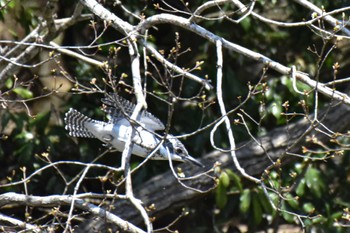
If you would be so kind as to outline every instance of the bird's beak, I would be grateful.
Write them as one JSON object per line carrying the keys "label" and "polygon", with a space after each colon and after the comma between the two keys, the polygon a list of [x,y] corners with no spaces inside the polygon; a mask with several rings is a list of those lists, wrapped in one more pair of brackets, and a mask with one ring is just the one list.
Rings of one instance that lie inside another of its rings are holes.
{"label": "bird's beak", "polygon": [[190,156],[186,156],[185,159],[187,161],[191,162],[191,163],[196,165],[197,166],[204,168],[206,166],[194,158]]}

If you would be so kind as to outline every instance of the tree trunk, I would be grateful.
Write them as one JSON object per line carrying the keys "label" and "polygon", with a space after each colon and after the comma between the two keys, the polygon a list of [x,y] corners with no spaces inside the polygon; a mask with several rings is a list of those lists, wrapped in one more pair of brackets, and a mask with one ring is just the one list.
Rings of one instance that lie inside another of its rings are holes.
{"label": "tree trunk", "polygon": [[[350,122],[348,117],[350,112],[350,107],[343,104],[338,104],[328,108],[321,113],[318,118],[322,124],[314,123],[312,128],[310,119],[314,119],[312,114],[308,119],[305,118],[285,126],[274,129],[265,135],[257,138],[259,144],[253,140],[241,143],[237,147],[236,154],[240,164],[248,174],[259,177],[264,171],[268,167],[280,157],[284,163],[292,161],[297,157],[291,155],[287,155],[286,152],[297,153],[301,151],[301,146],[310,145],[306,140],[307,136],[315,135],[319,141],[329,145],[331,139],[333,138],[334,134],[327,131],[326,127],[334,132],[345,132],[350,129]],[[135,196],[143,202],[145,206],[155,205],[155,209],[149,215],[153,217],[159,217],[179,207],[184,206],[192,201],[203,197],[207,194],[199,192],[183,187],[175,178],[172,172],[168,172],[154,177],[145,183],[140,187],[136,187],[134,192]],[[121,200],[115,204],[115,214],[122,218],[136,224],[142,223],[142,219],[138,211],[130,205],[127,201]],[[201,162],[205,164],[207,169],[212,167],[216,162],[220,162],[222,168],[229,168],[235,170],[230,153],[222,153],[218,151],[213,151],[202,158]],[[215,181],[208,176],[202,175],[198,178],[188,180],[184,182],[187,186],[202,190],[209,190],[215,187]],[[180,166],[187,176],[200,173],[206,170],[187,164],[181,164]],[[91,229],[92,225],[96,226],[104,223],[100,220],[98,225],[94,221],[89,223],[89,228],[84,229]],[[319,132],[327,132],[327,134]]]}

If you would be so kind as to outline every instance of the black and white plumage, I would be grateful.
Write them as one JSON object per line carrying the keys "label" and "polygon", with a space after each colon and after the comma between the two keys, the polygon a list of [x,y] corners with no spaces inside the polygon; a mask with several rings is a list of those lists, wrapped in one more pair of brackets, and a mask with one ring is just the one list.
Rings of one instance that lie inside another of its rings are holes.
{"label": "black and white plumage", "polygon": [[[113,95],[109,95],[102,99],[102,101],[105,105],[103,109],[110,117],[110,122],[113,123],[117,122],[121,120],[126,119],[126,116],[130,118],[136,106],[129,101],[123,98],[116,94],[111,94]],[[139,123],[145,127],[149,130],[153,131],[164,130],[165,128],[164,124],[156,117],[152,114],[144,110],[139,113]]]}
{"label": "black and white plumage", "polygon": [[[135,108],[134,104],[116,94],[110,94],[101,100],[104,103],[103,110],[108,114],[110,118],[108,122],[100,121],[92,119],[71,108],[66,114],[65,120],[66,128],[69,132],[69,135],[75,137],[81,137],[96,138],[120,151],[124,150],[125,144],[130,134],[133,126],[136,131],[132,140],[133,144],[132,153],[141,157],[147,157],[158,145],[162,139],[153,132],[159,130],[164,130],[165,128],[164,124],[156,117],[150,113],[144,110],[140,112],[137,123],[132,125],[129,119]],[[201,163],[189,155],[184,145],[175,137],[171,135],[167,135],[165,140],[158,150],[150,159],[159,160],[168,160],[168,153],[172,160],[179,161],[188,161],[199,166],[203,166]]]}

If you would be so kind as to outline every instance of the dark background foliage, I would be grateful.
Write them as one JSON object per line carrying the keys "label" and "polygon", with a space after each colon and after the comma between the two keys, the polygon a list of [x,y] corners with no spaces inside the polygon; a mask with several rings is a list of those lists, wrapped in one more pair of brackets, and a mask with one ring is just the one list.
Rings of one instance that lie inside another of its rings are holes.
{"label": "dark background foliage", "polygon": [[[89,162],[106,150],[97,139],[76,139],[68,136],[63,124],[64,113],[72,107],[95,119],[106,120],[101,108],[102,92],[79,93],[70,88],[66,91],[36,99],[52,91],[44,85],[36,68],[28,69],[24,68],[17,74],[18,80],[10,76],[1,90],[4,105],[0,113],[1,124],[0,171],[0,183],[20,180],[23,176],[23,168],[27,175],[46,164],[44,157],[48,155],[51,161],[67,160]],[[309,50],[331,49],[335,42],[325,40],[307,27],[284,28],[264,23],[252,17],[248,17],[237,25],[225,19],[213,21],[199,20],[198,24],[219,36],[267,56],[283,64],[297,66],[298,70],[314,75],[319,71],[319,81],[324,82],[333,80],[333,65],[337,62],[341,65],[336,78],[344,78],[350,75],[349,40],[338,42],[337,47],[326,57],[323,67],[319,66],[319,57]],[[315,229],[319,232],[347,232],[342,228],[335,228],[334,223],[344,221],[344,213],[349,213],[349,164],[348,151],[343,156],[315,162],[302,158],[279,169],[274,169],[268,176],[275,186],[281,188],[291,186],[296,181],[291,174],[299,176],[298,187],[286,196],[286,201],[277,201],[280,208],[303,215],[318,216],[304,221],[307,230]],[[246,225],[249,231],[265,230],[271,227],[277,229],[282,224],[297,222],[294,215],[273,211],[261,188],[241,178],[230,170],[219,171],[218,188],[201,200],[188,204],[183,211],[190,213],[172,227],[183,232],[212,232],[216,231],[237,232],[237,225]],[[306,98],[295,93],[289,78],[269,69],[265,71],[263,65],[234,52],[224,51],[224,74],[223,95],[227,110],[236,107],[249,91],[249,85],[253,86],[262,81],[269,90],[255,95],[241,108],[261,124],[247,123],[253,135],[262,135],[279,126],[300,120],[303,116],[290,119],[281,113],[305,112],[299,101],[306,101],[311,113],[314,107],[314,97],[312,93]],[[193,67],[199,61],[204,61],[201,69],[193,72],[202,77],[207,76],[215,87],[216,65],[216,54],[214,45],[183,29],[166,24],[151,29],[149,41],[153,43],[157,50],[163,50],[166,57],[180,67]],[[71,77],[83,85],[91,87],[91,79],[96,78],[96,84],[105,92],[115,91],[133,101],[130,62],[127,46],[111,45],[82,50],[92,58],[109,62],[114,83],[119,83],[114,91],[102,81],[108,74],[102,70],[89,65],[82,61],[64,55],[60,56],[61,64]],[[182,97],[197,96],[190,100],[175,102],[170,132],[177,135],[192,132],[220,117],[219,106],[215,103],[216,91],[200,91],[200,84],[178,78],[173,80],[172,91]],[[40,23],[40,10],[45,1],[35,1],[31,4],[18,1],[0,1],[2,5],[8,3],[0,12],[2,23],[2,39],[21,40],[32,28]],[[256,1],[255,11],[268,18],[290,22],[308,20],[312,12],[290,1]],[[74,187],[63,182],[55,169],[43,171],[28,184],[28,193],[35,195],[70,193]],[[87,45],[95,39],[94,33],[104,31],[104,23],[97,19],[92,23],[80,22],[62,33],[61,46]],[[209,129],[182,140],[192,156],[199,158],[213,150],[209,140]],[[148,65],[147,91],[167,99],[164,87],[155,81],[171,79],[171,73],[162,67]],[[126,1],[122,4],[133,13],[150,16],[170,8],[161,1]],[[163,161],[151,161],[134,174],[133,179],[136,188],[152,177],[168,170],[168,163]],[[97,177],[106,175],[104,170],[94,170],[89,173],[90,179],[84,180],[83,191],[103,192],[114,187],[112,182],[101,182]],[[148,110],[166,123],[168,116],[168,105],[153,96],[147,95]],[[243,125],[234,125],[235,115],[230,116],[235,138],[238,143],[251,139]],[[168,1],[167,3],[183,11],[173,13],[182,16],[194,11],[204,0],[186,6],[180,1]],[[72,1],[59,1],[57,18],[70,17],[76,3]],[[122,38],[113,28],[108,28],[93,45],[98,45]],[[120,165],[120,152],[111,152],[101,157],[97,162],[114,166]],[[111,1],[104,5],[120,17],[131,23],[138,22]],[[350,4],[346,1],[319,1],[313,3],[330,11]],[[157,219],[155,227],[165,226],[180,214],[181,210],[175,209],[172,213]],[[82,170],[79,166],[61,166],[60,170],[68,180]],[[228,143],[223,126],[215,136],[216,144],[227,149]],[[0,192],[24,192],[21,185],[7,188],[2,188]],[[182,55],[173,54],[170,49],[176,46],[175,34],[181,46]],[[59,69],[54,68],[48,77],[58,81]],[[320,96],[320,106],[326,106],[332,102],[329,98]],[[20,207],[14,210],[3,210],[9,213],[23,215],[24,209]],[[200,106],[202,94],[210,104],[205,108]],[[142,159],[132,157],[132,166],[136,166]],[[347,84],[335,88],[341,91],[347,90]],[[258,111],[263,102],[264,113]],[[113,179],[117,180],[122,174],[115,174]],[[230,12],[230,5],[221,7]],[[289,104],[288,110],[283,105],[287,100]],[[14,27],[9,26],[10,19]],[[179,89],[182,84],[181,94]]]}

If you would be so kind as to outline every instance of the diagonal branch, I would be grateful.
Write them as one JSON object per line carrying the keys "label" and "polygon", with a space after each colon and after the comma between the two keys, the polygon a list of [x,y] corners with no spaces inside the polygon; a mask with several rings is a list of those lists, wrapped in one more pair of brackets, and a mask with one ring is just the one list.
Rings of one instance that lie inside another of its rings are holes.
{"label": "diagonal branch", "polygon": [[[251,50],[222,38],[185,18],[169,14],[164,13],[162,14],[155,15],[148,18],[139,24],[137,30],[142,34],[146,30],[156,25],[161,24],[169,24],[178,26],[190,31],[206,39],[212,43],[216,43],[216,41],[221,40],[222,42],[222,46],[228,49],[241,54],[256,61],[261,62],[276,71],[284,75],[288,75],[292,72],[290,68],[259,53]],[[295,77],[300,81],[304,83],[313,88],[317,88],[319,92],[332,99],[338,100],[350,105],[350,97],[343,93],[328,87],[324,84],[316,81],[310,78],[307,74],[300,72],[296,72]]]}
{"label": "diagonal branch", "polygon": [[[239,162],[244,170],[249,174],[253,176],[260,176],[266,168],[272,165],[271,159],[275,161],[286,154],[284,162],[288,163],[298,158],[288,154],[301,152],[301,145],[306,145],[306,135],[315,135],[319,141],[327,143],[331,140],[333,135],[328,135],[320,133],[319,129],[323,129],[323,125],[329,125],[333,132],[345,132],[350,129],[350,122],[347,117],[350,113],[350,107],[346,105],[342,104],[326,110],[320,115],[321,123],[316,128],[304,136],[305,132],[310,126],[310,122],[306,119],[302,119],[294,123],[273,130],[264,136],[256,138],[259,143],[252,141],[239,143],[237,146],[236,155]],[[135,189],[135,196],[142,200],[146,206],[154,204],[156,209],[152,212],[153,216],[159,217],[178,207],[182,207],[196,199],[203,198],[206,194],[183,188],[178,183],[170,170],[168,172],[154,177]],[[209,167],[217,162],[221,163],[223,168],[229,168],[237,172],[232,161],[230,153],[223,153],[218,151],[214,151],[204,156],[202,162]],[[136,223],[140,222],[139,214],[129,206],[126,202],[121,200],[116,205],[117,212],[115,214]],[[188,181],[187,185],[203,189],[209,189],[215,185],[215,182],[207,176],[201,176],[197,179],[192,179]],[[195,174],[202,171],[199,168],[184,164],[181,164],[182,171],[186,171],[186,174]]]}
{"label": "diagonal branch", "polygon": [[[95,0],[81,0],[81,3],[88,8],[91,12],[107,22],[111,22],[111,25],[125,36],[129,37],[130,36],[134,37],[134,35],[139,35],[134,26],[123,20],[105,8]],[[210,81],[198,77],[185,71],[179,67],[173,64],[169,64],[166,59],[155,50],[146,42],[142,41],[143,45],[158,59],[156,60],[162,61],[168,68],[173,70],[178,73],[182,74],[185,77],[195,81],[203,84],[206,89],[211,89]],[[144,33],[140,34],[143,35]]]}

